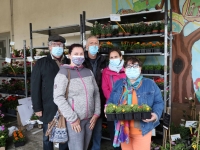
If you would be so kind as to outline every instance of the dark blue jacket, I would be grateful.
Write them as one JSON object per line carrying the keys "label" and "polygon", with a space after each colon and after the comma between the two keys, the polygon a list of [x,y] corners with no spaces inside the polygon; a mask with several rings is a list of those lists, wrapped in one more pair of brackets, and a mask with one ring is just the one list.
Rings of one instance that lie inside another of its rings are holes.
{"label": "dark blue jacket", "polygon": [[[141,125],[142,135],[144,135],[151,131],[153,129],[160,124],[159,120],[162,114],[164,107],[164,103],[161,92],[159,88],[153,80],[146,78],[144,78],[143,77],[141,86],[136,90],[138,102],[138,105],[146,104],[150,106],[152,108],[152,112],[156,114],[158,118],[157,119],[155,122],[144,123],[142,120],[140,124]],[[107,104],[112,103],[117,105],[123,93],[124,85],[123,87],[125,81],[123,81],[127,79],[120,79],[114,84],[113,89],[111,93],[110,97],[107,102]]]}

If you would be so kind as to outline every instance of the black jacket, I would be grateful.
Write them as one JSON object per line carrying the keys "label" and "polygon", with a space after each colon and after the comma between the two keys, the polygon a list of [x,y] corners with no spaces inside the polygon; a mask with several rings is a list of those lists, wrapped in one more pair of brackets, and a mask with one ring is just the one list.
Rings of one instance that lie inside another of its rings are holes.
{"label": "black jacket", "polygon": [[103,114],[104,107],[106,100],[106,98],[104,96],[101,85],[102,85],[102,70],[107,67],[106,58],[104,56],[98,53],[96,58],[97,64],[96,69],[96,73],[93,72],[93,68],[90,62],[90,59],[88,55],[88,51],[85,51],[84,56],[85,56],[85,60],[83,64],[84,66],[85,67],[89,69],[95,74],[96,74],[95,78],[98,86],[99,87],[101,102],[101,116],[105,116]]}
{"label": "black jacket", "polygon": [[[57,109],[57,105],[53,102],[53,91],[54,79],[57,74],[59,70],[59,68],[56,62],[52,58],[50,54],[45,57],[38,60],[33,68],[32,74],[31,77],[31,95],[33,107],[34,112],[37,112],[42,111],[42,117],[39,119],[45,123],[49,123],[53,118],[56,113]],[[65,57],[64,58],[62,63],[65,64],[69,64],[70,62],[70,60]]]}

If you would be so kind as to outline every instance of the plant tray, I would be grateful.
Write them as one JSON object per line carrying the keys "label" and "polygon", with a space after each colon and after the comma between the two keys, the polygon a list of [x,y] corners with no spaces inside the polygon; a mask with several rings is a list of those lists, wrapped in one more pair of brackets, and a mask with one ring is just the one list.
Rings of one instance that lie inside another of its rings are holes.
{"label": "plant tray", "polygon": [[111,114],[106,113],[107,119],[107,121],[112,121],[116,120],[116,116],[115,113],[109,113]]}

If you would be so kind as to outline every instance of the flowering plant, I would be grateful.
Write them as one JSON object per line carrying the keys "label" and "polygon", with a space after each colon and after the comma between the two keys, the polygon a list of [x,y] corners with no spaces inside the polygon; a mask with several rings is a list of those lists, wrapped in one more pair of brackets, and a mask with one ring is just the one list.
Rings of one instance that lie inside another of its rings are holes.
{"label": "flowering plant", "polygon": [[157,78],[155,79],[154,80],[157,85],[164,85],[164,79],[162,78]]}
{"label": "flowering plant", "polygon": [[143,108],[144,107],[137,105],[139,104],[134,104],[132,107],[132,111],[135,112],[142,112]]}
{"label": "flowering plant", "polygon": [[8,138],[8,132],[7,128],[3,125],[1,125],[0,128],[0,147],[5,147],[6,143],[6,141]]}
{"label": "flowering plant", "polygon": [[107,105],[106,108],[106,113],[114,113],[116,109],[117,106],[114,104],[111,103]]}
{"label": "flowering plant", "polygon": [[6,98],[5,99],[6,103],[5,101],[5,107],[11,109],[16,109],[17,105],[18,107],[18,102],[19,96],[15,96],[11,95]]}
{"label": "flowering plant", "polygon": [[151,111],[151,107],[146,104],[143,104],[142,106],[143,110],[141,111],[146,112],[150,112]]}
{"label": "flowering plant", "polygon": [[[2,125],[4,118],[5,115],[3,114],[1,110],[0,111],[0,124]],[[0,108],[2,105],[2,103],[0,103]]]}
{"label": "flowering plant", "polygon": [[100,45],[101,48],[112,48],[113,46],[112,42],[108,41],[106,42],[101,42]]}
{"label": "flowering plant", "polygon": [[13,141],[14,143],[18,142],[22,142],[25,141],[25,137],[22,132],[21,130],[17,130],[19,131],[14,131],[13,134]]}
{"label": "flowering plant", "polygon": [[130,42],[126,41],[122,41],[121,44],[121,49],[125,51],[129,49],[130,45]]}

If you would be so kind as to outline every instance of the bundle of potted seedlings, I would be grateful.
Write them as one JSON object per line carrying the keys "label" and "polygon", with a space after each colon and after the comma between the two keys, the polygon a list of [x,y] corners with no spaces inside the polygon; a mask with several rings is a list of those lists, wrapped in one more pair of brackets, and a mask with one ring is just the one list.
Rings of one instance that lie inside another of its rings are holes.
{"label": "bundle of potted seedlings", "polygon": [[124,35],[126,36],[130,36],[131,34],[131,28],[132,28],[129,24],[125,24],[127,25],[124,25],[124,29],[125,31]]}
{"label": "bundle of potted seedlings", "polygon": [[124,111],[124,120],[133,120],[133,115],[132,110],[133,104],[131,105],[123,105]]}
{"label": "bundle of potted seedlings", "polygon": [[147,24],[143,22],[141,22],[140,24],[139,22],[140,34],[144,35],[145,33],[146,35],[147,25]]}
{"label": "bundle of potted seedlings", "polygon": [[140,42],[135,42],[137,43],[134,43],[133,47],[134,49],[134,53],[140,53]]}
{"label": "bundle of potted seedlings", "polygon": [[111,37],[112,35],[113,29],[111,25],[109,24],[108,23],[105,27],[105,33],[106,37]]}
{"label": "bundle of potted seedlings", "polygon": [[148,73],[150,74],[154,74],[154,66],[152,65],[148,65]]}
{"label": "bundle of potted seedlings", "polygon": [[144,74],[148,74],[148,66],[146,65],[145,64],[142,68],[142,73]]}
{"label": "bundle of potted seedlings", "polygon": [[151,117],[151,106],[150,108],[147,104],[143,104],[142,107],[142,119],[150,119]]}
{"label": "bundle of potted seedlings", "polygon": [[125,111],[123,105],[118,105],[116,108],[116,120],[124,120],[124,113]]}
{"label": "bundle of potted seedlings", "polygon": [[130,49],[130,42],[128,41],[122,41],[121,44],[121,50],[125,52],[126,53],[131,53],[132,51]]}
{"label": "bundle of potted seedlings", "polygon": [[154,34],[158,34],[159,32],[159,28],[160,28],[158,23],[157,22],[153,22],[155,23],[152,23],[152,33]]}
{"label": "bundle of potted seedlings", "polygon": [[159,64],[160,65],[155,65],[154,68],[154,73],[157,74],[161,74],[161,70],[162,66]]}
{"label": "bundle of potted seedlings", "polygon": [[133,114],[133,115],[134,120],[141,120],[142,118],[141,111],[142,113],[142,106],[137,105],[139,104],[134,104],[132,108]]}
{"label": "bundle of potted seedlings", "polygon": [[145,43],[144,42],[140,44],[140,51],[141,53],[145,53]]}
{"label": "bundle of potted seedlings", "polygon": [[165,23],[162,21],[160,24],[160,33],[163,34],[164,34]]}
{"label": "bundle of potted seedlings", "polygon": [[101,24],[97,22],[96,21],[91,30],[91,35],[96,36],[98,39],[100,37],[101,31]]}
{"label": "bundle of potted seedlings", "polygon": [[105,38],[106,34],[106,30],[105,25],[102,25],[101,28],[100,32],[101,30],[100,34],[101,33],[100,37],[103,38]]}
{"label": "bundle of potted seedlings", "polygon": [[140,27],[139,24],[134,24],[132,27],[132,31],[133,35],[138,35],[140,31]]}
{"label": "bundle of potted seedlings", "polygon": [[151,46],[153,46],[153,52],[156,53],[162,52],[161,49],[161,43],[159,42],[157,42]]}
{"label": "bundle of potted seedlings", "polygon": [[114,104],[111,103],[106,106],[106,111],[107,121],[112,121],[116,120],[116,114],[115,116],[116,107],[118,107]]}
{"label": "bundle of potted seedlings", "polygon": [[114,45],[110,42],[109,41],[105,42],[101,42],[100,45],[100,53],[107,54],[108,54],[110,50],[113,46]]}
{"label": "bundle of potted seedlings", "polygon": [[147,44],[146,42],[145,49],[146,54],[147,53],[151,53],[152,52],[151,48],[152,50],[152,42],[148,42]]}
{"label": "bundle of potted seedlings", "polygon": [[126,28],[124,27],[126,26],[122,25],[118,27],[118,36],[120,37],[124,35],[124,30],[122,30]]}
{"label": "bundle of potted seedlings", "polygon": [[148,24],[146,28],[146,34],[151,34],[152,32],[152,25],[150,24]]}

